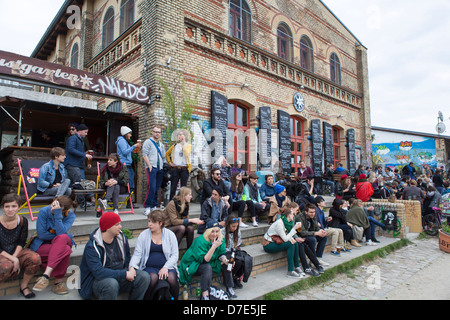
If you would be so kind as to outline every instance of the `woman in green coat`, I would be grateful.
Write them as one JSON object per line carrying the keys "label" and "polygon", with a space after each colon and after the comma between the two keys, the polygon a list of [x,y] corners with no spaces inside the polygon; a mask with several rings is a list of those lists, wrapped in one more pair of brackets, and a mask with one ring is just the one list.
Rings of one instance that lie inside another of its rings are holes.
{"label": "woman in green coat", "polygon": [[200,284],[202,294],[201,295],[201,300],[209,300],[209,289],[212,284],[213,271],[216,275],[220,275],[221,269],[221,263],[227,264],[228,261],[225,255],[226,253],[226,248],[220,228],[219,223],[213,219],[206,224],[206,230],[203,235],[196,238],[190,247],[183,256],[180,262],[179,273],[180,271],[180,283],[183,285],[192,281],[192,277],[195,275],[199,275],[201,277]]}

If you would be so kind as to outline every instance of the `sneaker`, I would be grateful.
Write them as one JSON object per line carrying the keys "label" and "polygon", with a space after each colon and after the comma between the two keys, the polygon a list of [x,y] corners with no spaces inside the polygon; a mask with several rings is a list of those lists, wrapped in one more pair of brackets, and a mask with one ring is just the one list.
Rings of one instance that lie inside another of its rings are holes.
{"label": "sneaker", "polygon": [[102,211],[107,211],[107,201],[103,199],[98,199],[98,203]]}
{"label": "sneaker", "polygon": [[298,267],[293,270],[301,276],[299,277],[304,277],[305,275],[305,274],[300,267]]}
{"label": "sneaker", "polygon": [[38,280],[36,284],[34,286],[32,290],[35,291],[40,292],[46,289],[49,284],[49,279],[43,276],[41,276]]}
{"label": "sneaker", "polygon": [[240,228],[245,228],[249,227],[249,226],[242,222],[240,222],[239,225]]}
{"label": "sneaker", "polygon": [[119,210],[118,209],[114,209],[113,212],[118,215],[119,215]]}
{"label": "sneaker", "polygon": [[340,257],[341,256],[340,253],[339,253],[336,251],[330,251],[331,254],[335,256],[339,256]]}
{"label": "sneaker", "polygon": [[320,265],[316,268],[319,273],[322,274],[324,273],[324,269],[323,266]]}
{"label": "sneaker", "polygon": [[254,227],[258,227],[258,223],[255,221],[254,220],[252,224],[253,226]]}
{"label": "sneaker", "polygon": [[55,294],[62,295],[68,294],[69,292],[63,280],[62,282],[56,283],[53,285],[52,290]]}
{"label": "sneaker", "polygon": [[149,208],[145,208],[144,215],[147,216],[150,214],[151,210],[151,208],[147,207]]}
{"label": "sneaker", "polygon": [[86,201],[86,207],[93,207],[95,204],[92,202],[88,201],[87,203]]}
{"label": "sneaker", "polygon": [[344,246],[341,250],[345,252],[351,252],[352,248],[351,249],[350,245],[347,244],[345,245]]}
{"label": "sneaker", "polygon": [[375,238],[373,238],[371,239],[373,243],[380,243],[380,241]]}
{"label": "sneaker", "polygon": [[366,242],[366,246],[377,246],[377,244],[373,242],[371,241],[373,240],[370,240]]}
{"label": "sneaker", "polygon": [[323,260],[321,259],[323,258],[318,258],[319,263],[323,266],[329,266],[330,264]]}
{"label": "sneaker", "polygon": [[243,286],[240,280],[236,279],[233,279],[234,285],[234,287],[232,288],[237,289],[242,289],[243,287]]}
{"label": "sneaker", "polygon": [[286,275],[286,277],[290,278],[294,278],[298,279],[302,277],[296,272],[294,271],[288,271]]}
{"label": "sneaker", "polygon": [[238,298],[237,297],[237,296],[234,291],[233,288],[229,287],[227,287],[226,291],[229,296],[234,299]]}
{"label": "sneaker", "polygon": [[320,273],[313,269],[309,268],[308,268],[304,270],[305,274],[316,277],[320,276]]}

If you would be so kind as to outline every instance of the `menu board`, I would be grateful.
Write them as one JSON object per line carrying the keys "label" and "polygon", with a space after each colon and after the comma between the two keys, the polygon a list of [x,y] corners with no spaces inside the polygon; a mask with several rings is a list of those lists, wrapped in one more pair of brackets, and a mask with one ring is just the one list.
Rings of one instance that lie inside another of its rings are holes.
{"label": "menu board", "polygon": [[324,162],[326,167],[329,163],[334,163],[334,159],[333,140],[333,129],[331,124],[324,122],[323,123],[323,134]]}
{"label": "menu board", "polygon": [[312,154],[312,168],[316,177],[322,177],[323,155],[323,147],[321,135],[320,119],[311,120],[311,132]]}
{"label": "menu board", "polygon": [[291,152],[290,129],[290,115],[286,112],[281,110],[277,110],[278,114],[279,143],[279,160],[281,164],[282,168],[284,174],[289,174],[291,171],[291,165],[290,161],[291,157]]}
{"label": "menu board", "polygon": [[353,129],[348,129],[347,132],[348,155],[348,170],[351,175],[356,171],[356,162],[355,141],[355,130]]}
{"label": "menu board", "polygon": [[[222,137],[220,138],[217,131],[216,133],[212,132],[211,143],[216,142],[216,146],[212,152],[212,157],[215,159],[219,158],[222,155],[226,157],[227,153],[227,148],[226,137],[228,125],[228,100],[225,96],[218,93],[214,91],[211,91],[211,128],[215,129],[221,133]],[[222,150],[222,154],[215,155],[215,150]]]}
{"label": "menu board", "polygon": [[271,150],[272,146],[271,139],[271,111],[270,107],[261,107],[259,110],[259,138],[260,146],[259,151],[260,149],[259,156],[260,166],[261,170],[271,170],[271,156],[272,158]]}

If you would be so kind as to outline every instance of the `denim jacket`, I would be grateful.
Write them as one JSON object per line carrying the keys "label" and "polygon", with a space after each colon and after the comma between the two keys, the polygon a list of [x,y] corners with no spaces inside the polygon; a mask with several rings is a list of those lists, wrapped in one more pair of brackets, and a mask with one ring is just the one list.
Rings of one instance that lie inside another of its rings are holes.
{"label": "denim jacket", "polygon": [[[43,192],[53,185],[54,181],[55,181],[56,173],[55,165],[53,160],[50,160],[50,161],[41,166],[39,170],[39,174],[38,183],[37,187],[38,191]],[[59,170],[63,181],[68,178],[67,176],[67,172],[63,164],[61,162],[59,165]]]}

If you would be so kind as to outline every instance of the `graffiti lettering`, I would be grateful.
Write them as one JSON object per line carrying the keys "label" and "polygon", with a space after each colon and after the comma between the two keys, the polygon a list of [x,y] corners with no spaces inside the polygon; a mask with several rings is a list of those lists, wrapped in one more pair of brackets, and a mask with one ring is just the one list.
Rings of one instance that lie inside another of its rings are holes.
{"label": "graffiti lettering", "polygon": [[133,100],[138,100],[144,102],[149,100],[147,87],[138,87],[134,84],[121,81],[105,77],[105,81],[102,79],[98,79],[98,83],[90,88],[96,92],[120,96],[126,99]]}

